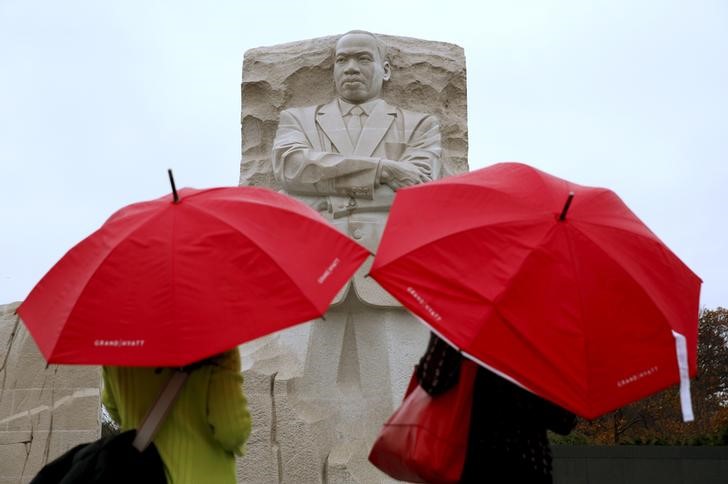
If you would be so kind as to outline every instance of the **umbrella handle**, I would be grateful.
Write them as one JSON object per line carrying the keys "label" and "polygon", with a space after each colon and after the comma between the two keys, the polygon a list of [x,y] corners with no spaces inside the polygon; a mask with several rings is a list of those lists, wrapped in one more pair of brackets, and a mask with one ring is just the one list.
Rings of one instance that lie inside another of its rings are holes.
{"label": "umbrella handle", "polygon": [[153,405],[149,410],[137,432],[133,442],[133,446],[142,453],[152,441],[165,419],[189,375],[187,371],[175,370],[162,389]]}
{"label": "umbrella handle", "polygon": [[178,193],[177,192],[175,183],[172,171],[171,169],[168,169],[168,174],[173,194],[173,203],[178,203],[179,199]]}
{"label": "umbrella handle", "polygon": [[575,192],[570,192],[565,203],[565,204],[559,217],[559,221],[563,221],[566,217],[566,213],[567,213],[575,194],[573,193]]}

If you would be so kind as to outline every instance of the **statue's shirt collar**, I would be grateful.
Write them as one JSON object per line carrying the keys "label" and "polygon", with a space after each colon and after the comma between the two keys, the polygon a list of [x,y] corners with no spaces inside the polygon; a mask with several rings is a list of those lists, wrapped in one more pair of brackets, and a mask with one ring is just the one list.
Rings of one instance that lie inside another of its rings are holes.
{"label": "statue's shirt collar", "polygon": [[380,99],[373,99],[361,104],[353,104],[343,100],[344,99],[338,98],[339,108],[342,116],[347,116],[354,107],[359,106],[364,112],[368,116],[370,116],[372,111],[374,110],[379,103],[384,102]]}

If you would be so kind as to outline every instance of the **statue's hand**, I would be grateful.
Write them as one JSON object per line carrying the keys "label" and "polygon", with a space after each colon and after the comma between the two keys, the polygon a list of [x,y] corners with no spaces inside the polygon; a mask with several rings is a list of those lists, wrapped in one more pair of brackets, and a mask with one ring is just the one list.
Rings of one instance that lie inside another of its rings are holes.
{"label": "statue's hand", "polygon": [[422,161],[402,162],[397,162],[390,160],[382,160],[383,163],[380,182],[389,186],[394,190],[404,187],[422,183],[432,180],[430,164]]}

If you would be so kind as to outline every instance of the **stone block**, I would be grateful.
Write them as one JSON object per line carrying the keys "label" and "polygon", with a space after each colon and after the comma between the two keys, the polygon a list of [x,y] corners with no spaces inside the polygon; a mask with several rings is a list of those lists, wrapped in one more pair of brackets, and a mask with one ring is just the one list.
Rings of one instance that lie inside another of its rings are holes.
{"label": "stone block", "polygon": [[309,482],[314,483],[325,482],[325,467],[327,450],[332,444],[334,440],[332,428],[326,423],[333,413],[331,409],[297,398],[292,390],[295,381],[277,379],[275,389],[276,427],[275,437],[280,455],[282,482],[290,483],[299,482]]}
{"label": "stone block", "polygon": [[8,422],[12,415],[12,407],[14,394],[13,390],[0,389],[0,431],[8,430]]}
{"label": "stone block", "polygon": [[28,443],[32,440],[33,434],[29,429],[24,431],[0,431],[0,445],[4,445],[20,443]]}
{"label": "stone block", "polygon": [[51,387],[44,389],[19,389],[13,390],[14,397],[13,402],[11,419],[8,423],[8,430],[26,430],[30,429],[39,430],[49,430],[51,423],[51,413],[53,406],[53,393]]}
{"label": "stone block", "polygon": [[244,387],[252,422],[251,433],[247,442],[245,454],[237,460],[237,473],[239,482],[254,483],[278,483],[278,463],[275,450],[271,444],[271,432],[273,415],[271,394],[272,376],[252,370],[244,371]]}
{"label": "stone block", "polygon": [[0,460],[0,478],[5,479],[14,479],[15,483],[21,478],[28,454],[28,450],[29,444],[23,443],[13,443],[9,444],[0,444],[0,456],[3,456]]}
{"label": "stone block", "polygon": [[5,384],[17,388],[41,388],[54,373],[52,369],[46,367],[46,363],[35,343],[23,324],[19,324],[16,331],[9,353],[7,363],[7,374],[5,380]]}
{"label": "stone block", "polygon": [[51,365],[55,368],[54,381],[54,385],[59,388],[100,388],[101,384],[101,366],[67,365]]}
{"label": "stone block", "polygon": [[33,439],[28,445],[28,451],[25,462],[23,477],[31,478],[37,474],[44,465],[52,460],[49,454],[50,438],[50,432],[46,431],[33,432]]}
{"label": "stone block", "polygon": [[53,411],[53,430],[79,431],[100,428],[100,397],[97,389],[89,389],[92,391],[77,391],[67,396],[67,400],[60,403],[57,401]]}
{"label": "stone block", "polygon": [[17,317],[13,314],[19,303],[14,304],[4,305],[0,306],[0,347],[3,350],[2,355],[6,355],[14,334],[17,329]]}

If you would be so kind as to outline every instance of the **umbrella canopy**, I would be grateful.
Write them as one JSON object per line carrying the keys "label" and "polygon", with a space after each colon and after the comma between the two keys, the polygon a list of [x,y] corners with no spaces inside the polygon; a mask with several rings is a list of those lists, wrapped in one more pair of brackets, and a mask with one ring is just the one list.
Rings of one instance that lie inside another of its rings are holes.
{"label": "umbrella canopy", "polygon": [[171,196],[127,206],[111,216],[102,227],[70,250],[38,283],[17,311],[49,363],[98,364],[136,366],[181,366],[323,314],[338,291],[370,253],[328,224],[316,211],[291,198],[264,188],[231,187],[202,190],[183,188],[176,203]]}
{"label": "umbrella canopy", "polygon": [[608,189],[580,186],[519,163],[502,163],[477,171],[398,191],[370,275],[445,339],[477,361],[539,395],[586,418],[593,418],[681,381],[684,413],[689,420],[689,376],[697,372],[697,329],[700,279],[684,264]]}

